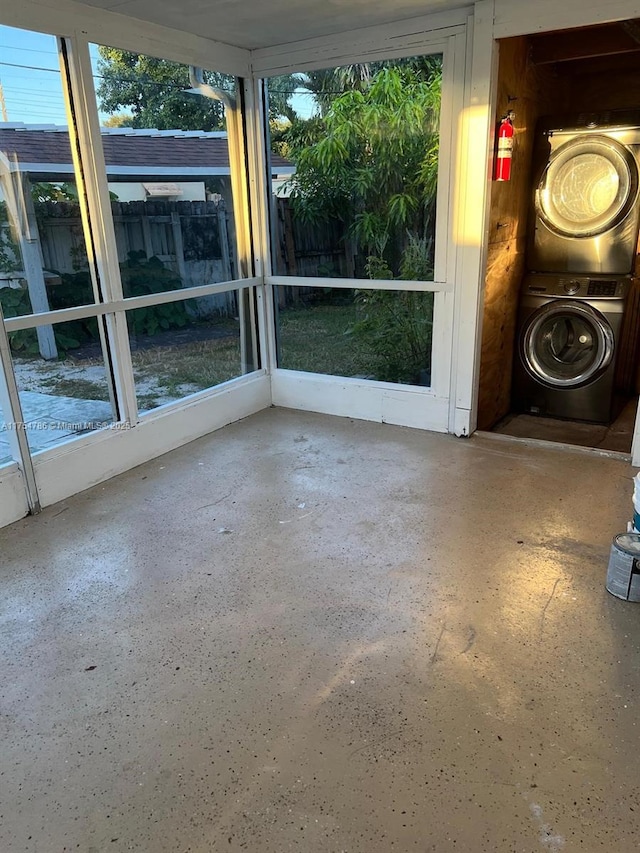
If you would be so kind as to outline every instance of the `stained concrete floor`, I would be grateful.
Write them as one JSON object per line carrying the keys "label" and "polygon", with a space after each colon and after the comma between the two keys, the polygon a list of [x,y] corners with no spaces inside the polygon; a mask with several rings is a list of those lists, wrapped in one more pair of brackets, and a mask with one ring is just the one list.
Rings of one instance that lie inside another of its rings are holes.
{"label": "stained concrete floor", "polygon": [[0,846],[2,853],[252,851],[259,853],[386,853],[390,851],[599,851],[626,853],[640,848],[640,606],[616,600],[603,589],[611,538],[630,518],[632,469],[621,460],[536,448],[485,438],[465,440],[380,425],[272,409],[216,433],[0,532],[2,616]]}
{"label": "stained concrete floor", "polygon": [[635,421],[639,401],[635,398],[628,401],[612,424],[606,425],[550,418],[527,414],[510,414],[499,422],[492,431],[496,433],[519,438],[530,438],[629,454],[631,453]]}

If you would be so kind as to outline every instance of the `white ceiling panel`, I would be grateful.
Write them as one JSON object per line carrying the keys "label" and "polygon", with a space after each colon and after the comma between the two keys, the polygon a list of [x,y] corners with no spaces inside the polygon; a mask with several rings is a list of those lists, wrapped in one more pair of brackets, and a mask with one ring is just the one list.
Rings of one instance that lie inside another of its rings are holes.
{"label": "white ceiling panel", "polygon": [[197,0],[84,0],[84,5],[114,12],[243,48],[254,49],[283,44],[320,36],[328,36],[354,29],[389,23],[464,5],[462,0],[321,0]]}

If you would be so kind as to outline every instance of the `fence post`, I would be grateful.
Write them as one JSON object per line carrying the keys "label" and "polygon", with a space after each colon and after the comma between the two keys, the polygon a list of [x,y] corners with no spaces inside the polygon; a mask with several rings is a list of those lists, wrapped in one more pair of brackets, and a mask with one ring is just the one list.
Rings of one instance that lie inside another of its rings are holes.
{"label": "fence post", "polygon": [[221,250],[221,254],[223,265],[223,280],[233,280],[233,275],[231,267],[231,261],[229,249],[229,242],[226,206],[222,200],[217,207],[217,220]]}
{"label": "fence post", "polygon": [[181,279],[182,287],[190,286],[187,281],[187,274],[184,256],[184,247],[180,217],[177,212],[171,212],[171,222],[178,273]]}
{"label": "fence post", "polygon": [[153,244],[151,232],[151,228],[148,216],[146,211],[142,213],[140,218],[146,257],[149,259],[154,256]]}
{"label": "fence post", "polygon": [[[28,175],[24,174],[22,184],[22,195],[25,207],[26,221],[22,223],[17,223],[20,239],[20,246],[32,309],[34,313],[45,313],[50,310],[44,276],[42,254],[40,245],[38,228]],[[58,358],[58,353],[55,341],[53,326],[39,326],[36,330],[40,354],[45,359],[49,360]]]}
{"label": "fence post", "polygon": [[294,235],[294,227],[291,207],[288,199],[283,199],[282,212],[283,210],[283,228],[286,253],[287,273],[291,275],[297,275],[296,251]]}

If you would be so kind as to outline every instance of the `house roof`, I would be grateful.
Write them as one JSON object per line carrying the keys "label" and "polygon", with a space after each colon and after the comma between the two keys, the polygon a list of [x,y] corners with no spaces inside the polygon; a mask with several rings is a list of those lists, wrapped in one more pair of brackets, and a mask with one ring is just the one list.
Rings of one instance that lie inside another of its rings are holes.
{"label": "house roof", "polygon": [[[110,180],[127,180],[157,178],[185,179],[216,175],[228,175],[230,171],[226,132],[212,132],[118,128],[102,128],[102,139],[108,176]],[[54,125],[28,125],[20,123],[0,123],[0,149],[13,161],[17,159],[21,171],[29,172],[38,178],[73,174],[68,128]],[[271,166],[273,174],[291,174],[294,170],[292,164],[276,154],[271,154]]]}

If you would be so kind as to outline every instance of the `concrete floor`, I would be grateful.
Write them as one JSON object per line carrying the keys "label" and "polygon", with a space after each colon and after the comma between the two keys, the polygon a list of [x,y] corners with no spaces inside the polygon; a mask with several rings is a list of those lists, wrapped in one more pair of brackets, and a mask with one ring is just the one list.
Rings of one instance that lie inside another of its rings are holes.
{"label": "concrete floor", "polygon": [[640,606],[613,599],[604,589],[611,537],[631,518],[632,469],[621,460],[529,447],[489,438],[463,440],[393,427],[270,409],[0,532],[2,615],[0,849],[4,853],[82,851],[317,853],[600,851],[623,853],[640,849]]}

